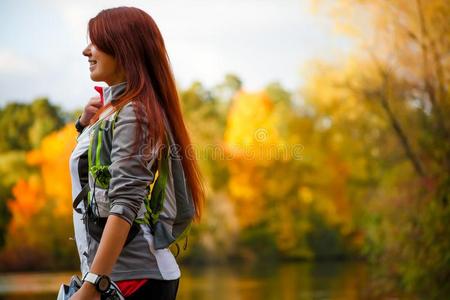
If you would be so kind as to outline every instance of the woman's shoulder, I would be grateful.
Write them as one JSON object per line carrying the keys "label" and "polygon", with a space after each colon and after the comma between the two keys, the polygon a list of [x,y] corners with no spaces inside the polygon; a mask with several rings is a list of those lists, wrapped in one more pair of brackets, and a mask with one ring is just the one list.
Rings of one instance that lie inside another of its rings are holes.
{"label": "woman's shoulder", "polygon": [[130,101],[117,111],[116,120],[116,124],[134,122],[137,120],[137,115],[136,111],[135,106],[132,101]]}
{"label": "woman's shoulder", "polygon": [[132,101],[131,101],[127,103],[122,107],[117,112],[119,116],[136,116],[134,106]]}

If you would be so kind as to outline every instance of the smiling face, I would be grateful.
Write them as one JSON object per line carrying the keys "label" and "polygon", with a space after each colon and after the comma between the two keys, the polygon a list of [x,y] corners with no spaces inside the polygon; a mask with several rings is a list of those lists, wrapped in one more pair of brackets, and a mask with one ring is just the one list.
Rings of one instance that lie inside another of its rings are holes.
{"label": "smiling face", "polygon": [[90,65],[89,67],[90,71],[90,77],[92,80],[97,82],[102,81],[106,82],[109,86],[117,84],[125,81],[126,79],[125,75],[123,71],[119,66],[116,59],[112,56],[100,50],[93,44],[89,43],[87,47],[83,50],[82,54],[87,57]]}

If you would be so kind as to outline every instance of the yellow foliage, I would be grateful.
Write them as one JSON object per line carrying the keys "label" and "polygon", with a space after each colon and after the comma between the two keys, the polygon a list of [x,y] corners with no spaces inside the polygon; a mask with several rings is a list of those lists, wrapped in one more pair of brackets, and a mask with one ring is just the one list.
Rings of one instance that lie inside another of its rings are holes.
{"label": "yellow foliage", "polygon": [[224,139],[224,146],[229,155],[228,156],[232,158],[228,164],[230,173],[229,189],[231,199],[235,202],[236,212],[242,228],[256,224],[261,220],[266,208],[263,188],[266,179],[261,174],[261,168],[266,167],[272,163],[272,159],[271,155],[276,155],[276,153],[270,152],[270,148],[275,148],[280,144],[280,140],[276,125],[277,120],[273,113],[274,109],[274,104],[265,92],[249,93],[241,91],[234,98],[228,116]]}
{"label": "yellow foliage", "polygon": [[305,186],[303,186],[298,189],[299,197],[305,204],[310,204],[313,200],[313,195],[311,189]]}
{"label": "yellow foliage", "polygon": [[274,107],[273,103],[265,92],[252,93],[248,93],[241,91],[235,97],[227,119],[227,126],[224,139],[228,150],[233,154],[241,157],[246,155],[252,158],[260,158],[263,156],[258,156],[258,152],[263,151],[265,146],[272,145],[276,145],[279,141],[278,133],[275,127],[275,118],[272,114]]}

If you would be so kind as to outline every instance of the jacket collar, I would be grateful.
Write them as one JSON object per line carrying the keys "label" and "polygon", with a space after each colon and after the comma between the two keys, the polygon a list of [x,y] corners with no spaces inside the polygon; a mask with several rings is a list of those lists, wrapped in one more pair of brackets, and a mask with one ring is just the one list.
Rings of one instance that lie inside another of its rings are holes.
{"label": "jacket collar", "polygon": [[117,99],[122,95],[125,90],[127,86],[127,82],[123,82],[110,86],[103,87],[99,86],[94,87],[96,91],[100,94],[101,100],[102,101],[104,105],[111,101],[115,101]]}

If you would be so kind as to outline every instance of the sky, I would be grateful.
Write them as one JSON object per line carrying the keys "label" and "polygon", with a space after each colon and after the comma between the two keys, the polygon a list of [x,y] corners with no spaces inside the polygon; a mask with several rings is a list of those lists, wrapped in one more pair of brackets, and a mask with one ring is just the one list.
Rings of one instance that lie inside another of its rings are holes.
{"label": "sky", "polygon": [[12,101],[29,102],[38,97],[48,97],[51,102],[69,110],[83,107],[89,98],[96,95],[93,86],[107,84],[90,81],[88,59],[80,54],[87,44],[87,22],[102,9],[119,6],[135,6],[149,13],[157,24],[163,36],[178,86],[183,89],[198,79],[208,88],[221,83],[227,73],[236,74],[243,82],[243,89],[249,92],[258,91],[270,82],[278,81],[289,91],[296,91],[302,83],[301,67],[312,60],[319,59],[332,61],[337,59],[350,48],[350,42],[335,32],[333,21],[327,16],[313,14],[311,0],[149,0],[145,1],[91,0],[68,1],[64,0],[0,0],[0,7],[0,81],[0,106]]}

